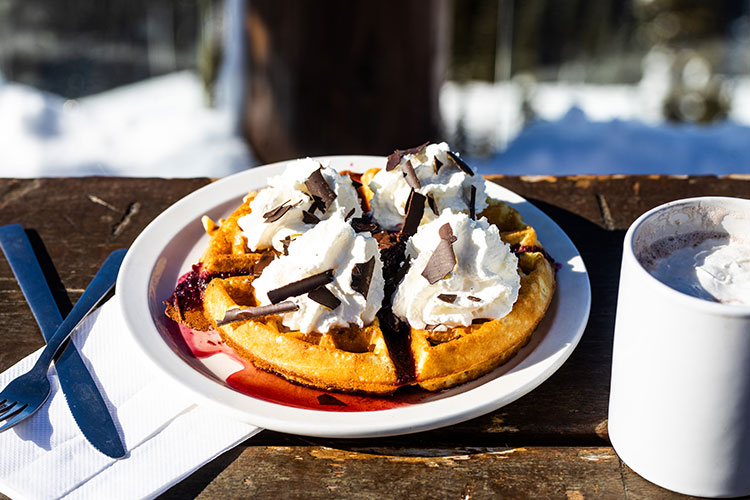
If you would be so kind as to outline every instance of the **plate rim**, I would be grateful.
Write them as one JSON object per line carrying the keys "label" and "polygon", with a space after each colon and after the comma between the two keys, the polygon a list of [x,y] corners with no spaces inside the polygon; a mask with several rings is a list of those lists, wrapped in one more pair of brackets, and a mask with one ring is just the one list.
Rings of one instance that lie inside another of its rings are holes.
{"label": "plate rim", "polygon": [[[589,276],[580,253],[568,236],[551,218],[524,198],[503,186],[487,181],[488,186],[502,194],[502,199],[514,205],[521,205],[524,218],[541,219],[547,231],[555,231],[555,243],[568,248],[573,254],[567,263],[577,266],[576,277],[582,281],[577,288],[579,314],[566,338],[568,344],[535,364],[546,363],[534,377],[521,377],[520,384],[500,397],[472,400],[488,391],[489,386],[503,378],[512,386],[510,379],[529,367],[517,368],[468,390],[444,398],[392,409],[358,412],[336,412],[291,407],[255,398],[227,387],[199,372],[187,363],[167,345],[155,324],[150,303],[153,271],[159,264],[156,259],[173,239],[188,226],[188,222],[166,232],[173,220],[183,211],[204,213],[245,194],[253,188],[247,180],[264,181],[294,159],[249,169],[214,181],[194,191],[172,204],[147,225],[132,244],[123,262],[117,282],[119,304],[128,332],[138,348],[165,376],[202,402],[217,408],[224,414],[260,427],[287,433],[320,437],[351,438],[390,436],[430,430],[474,418],[507,405],[536,388],[558,370],[577,346],[588,322],[591,305],[591,290]],[[369,168],[385,164],[385,157],[358,155],[315,156],[318,161],[331,163],[340,170],[362,162]],[[239,400],[251,401],[256,410],[250,411],[233,403]],[[196,201],[213,197],[213,205],[195,209]],[[518,365],[522,365],[540,345],[536,345]],[[161,240],[165,243],[157,248],[152,242]],[[546,317],[552,330],[555,320]],[[552,301],[559,300],[559,287]],[[201,219],[199,214],[189,220]],[[461,406],[468,401],[473,404]]]}

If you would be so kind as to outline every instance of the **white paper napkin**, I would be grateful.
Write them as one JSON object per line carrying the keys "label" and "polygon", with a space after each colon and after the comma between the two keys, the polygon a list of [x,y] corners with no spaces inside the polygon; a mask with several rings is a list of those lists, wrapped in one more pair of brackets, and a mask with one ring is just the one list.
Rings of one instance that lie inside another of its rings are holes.
{"label": "white paper napkin", "polygon": [[[91,498],[124,499],[147,498],[156,496],[220,454],[259,432],[259,428],[226,417],[211,409],[196,405],[186,393],[159,373],[154,365],[136,347],[125,330],[116,296],[87,318],[73,336],[73,340],[101,389],[120,432],[128,454],[124,459],[114,460],[97,451],[80,432],[69,410],[53,368],[50,373],[52,393],[46,404],[31,418],[0,434],[0,491],[14,499]],[[31,368],[41,350],[27,357],[0,375],[0,387]]]}

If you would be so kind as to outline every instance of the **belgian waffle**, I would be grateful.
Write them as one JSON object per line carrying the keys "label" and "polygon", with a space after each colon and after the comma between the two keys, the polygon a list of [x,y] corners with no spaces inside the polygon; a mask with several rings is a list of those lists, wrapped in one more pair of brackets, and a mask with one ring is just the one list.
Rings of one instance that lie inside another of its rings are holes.
{"label": "belgian waffle", "polygon": [[[210,237],[210,242],[199,262],[178,285],[172,298],[167,301],[167,316],[194,329],[216,329],[225,343],[241,356],[260,368],[298,383],[327,390],[388,394],[403,386],[416,385],[431,391],[447,388],[481,376],[507,361],[526,344],[548,308],[555,290],[555,274],[551,260],[540,244],[533,228],[525,224],[516,210],[499,200],[490,200],[488,207],[479,214],[498,227],[502,241],[509,244],[519,260],[518,270],[521,280],[519,295],[510,313],[499,319],[475,320],[470,326],[450,328],[446,331],[414,329],[391,314],[387,301],[374,321],[363,328],[337,328],[325,333],[292,331],[283,326],[278,316],[271,315],[242,321],[221,323],[228,310],[258,306],[252,283],[268,262],[280,254],[274,250],[251,252],[246,245],[236,220],[250,211],[249,204],[255,193],[250,193],[241,206],[227,218],[216,223],[204,217],[204,226]],[[403,258],[403,243],[397,234],[373,229],[379,241],[385,274],[399,265],[392,262]],[[362,175],[360,193],[365,208],[372,193],[366,186],[375,172],[371,171]],[[393,291],[393,279],[386,278],[386,297]]]}

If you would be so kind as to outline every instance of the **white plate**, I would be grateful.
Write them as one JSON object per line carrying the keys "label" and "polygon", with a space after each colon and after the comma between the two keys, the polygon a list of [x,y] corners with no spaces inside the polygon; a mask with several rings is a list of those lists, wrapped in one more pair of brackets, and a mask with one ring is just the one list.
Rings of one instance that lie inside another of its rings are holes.
{"label": "white plate", "polygon": [[[163,301],[169,298],[177,281],[198,259],[208,241],[200,221],[204,214],[215,220],[226,216],[236,208],[248,191],[265,187],[267,177],[281,173],[285,163],[278,163],[245,171],[219,180],[196,191],[173,205],[154,220],[133,243],[122,265],[117,284],[117,291],[125,320],[137,345],[166,375],[193,393],[197,401],[211,404],[227,414],[257,426],[282,432],[323,437],[364,437],[406,434],[453,424],[490,412],[510,403],[534,389],[556,371],[570,355],[581,337],[589,316],[591,295],[588,275],[581,256],[567,235],[545,214],[518,195],[493,183],[488,183],[487,195],[504,200],[521,212],[525,221],[536,229],[540,241],[562,267],[557,271],[558,288],[549,310],[527,346],[508,363],[479,379],[430,396],[418,404],[376,411],[351,412],[323,411],[297,408],[254,398],[233,389],[224,382],[234,363],[223,355],[214,356],[215,360],[198,360],[187,355],[171,340],[164,315]],[[360,171],[384,165],[384,158],[364,156],[336,156],[323,158],[334,168]]]}

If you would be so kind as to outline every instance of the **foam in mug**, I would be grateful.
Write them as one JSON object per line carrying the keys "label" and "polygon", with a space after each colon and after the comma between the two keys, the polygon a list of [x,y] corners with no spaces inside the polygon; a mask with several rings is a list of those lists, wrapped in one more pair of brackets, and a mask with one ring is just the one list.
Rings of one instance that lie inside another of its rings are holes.
{"label": "foam in mug", "polygon": [[694,204],[677,204],[644,221],[635,236],[633,244],[637,260],[650,274],[663,283],[680,292],[709,301],[740,305],[750,305],[750,213],[747,201],[738,199],[736,204],[715,204],[705,200]]}

